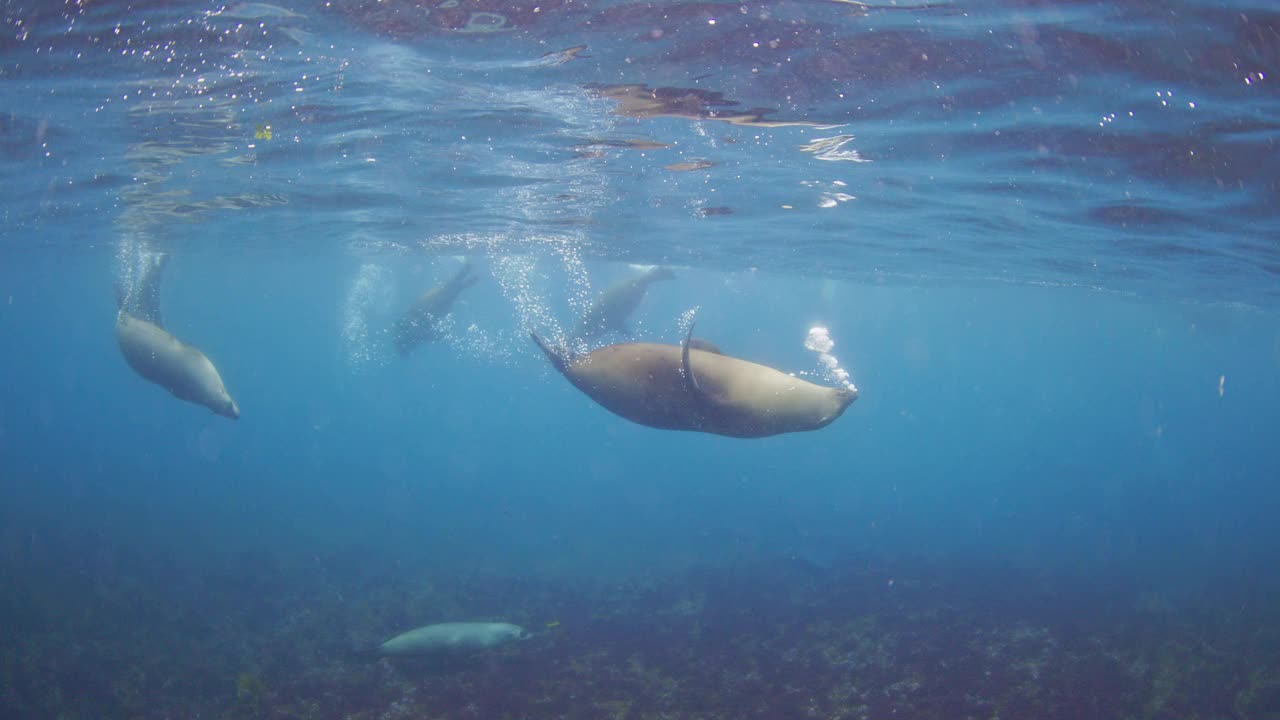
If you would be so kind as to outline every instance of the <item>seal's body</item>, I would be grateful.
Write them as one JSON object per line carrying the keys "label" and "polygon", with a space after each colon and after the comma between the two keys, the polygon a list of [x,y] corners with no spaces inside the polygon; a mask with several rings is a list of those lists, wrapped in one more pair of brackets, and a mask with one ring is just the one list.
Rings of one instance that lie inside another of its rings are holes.
{"label": "seal's body", "polygon": [[207,356],[197,348],[182,342],[159,326],[121,310],[118,314],[115,331],[117,341],[124,358],[131,368],[146,380],[161,386],[180,399],[207,407],[215,413],[236,420],[240,413],[237,405],[228,393],[217,369]]}
{"label": "seal's body", "polygon": [[236,420],[240,414],[239,408],[228,392],[216,367],[202,351],[178,339],[163,328],[158,302],[160,279],[169,256],[161,254],[146,259],[147,265],[138,281],[128,295],[122,293],[118,299],[119,308],[115,326],[115,334],[119,348],[128,365],[141,377],[166,389],[177,398],[207,407],[215,413]]}
{"label": "seal's body", "polygon": [[839,417],[856,398],[855,390],[820,386],[763,365],[727,356],[713,350],[698,349],[691,337],[692,329],[682,345],[628,343],[606,346],[580,356],[554,350],[535,334],[531,336],[555,366],[572,384],[606,409],[632,422],[660,429],[696,431],[741,438],[753,438],[820,429]]}
{"label": "seal's body", "polygon": [[454,622],[429,625],[405,632],[386,641],[378,649],[378,653],[385,656],[411,656],[450,652],[460,652],[491,649],[518,640],[527,639],[531,635],[518,625],[507,623],[465,622]]}
{"label": "seal's body", "polygon": [[450,311],[452,306],[463,289],[475,283],[477,279],[472,273],[472,267],[468,262],[444,285],[428,290],[418,297],[396,323],[392,330],[393,339],[398,352],[402,357],[406,356],[422,343],[437,340],[441,337],[438,324]]}

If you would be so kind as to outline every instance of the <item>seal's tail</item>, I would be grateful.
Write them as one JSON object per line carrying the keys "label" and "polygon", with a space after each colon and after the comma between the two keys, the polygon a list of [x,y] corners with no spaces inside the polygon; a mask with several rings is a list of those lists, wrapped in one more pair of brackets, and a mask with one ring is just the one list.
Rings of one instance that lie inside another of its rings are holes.
{"label": "seal's tail", "polygon": [[553,348],[534,331],[530,331],[530,337],[538,346],[560,373],[565,373],[570,359],[564,351]]}
{"label": "seal's tail", "polygon": [[344,654],[347,659],[353,662],[374,662],[386,656],[380,650],[380,646],[371,646],[351,647],[347,648]]}

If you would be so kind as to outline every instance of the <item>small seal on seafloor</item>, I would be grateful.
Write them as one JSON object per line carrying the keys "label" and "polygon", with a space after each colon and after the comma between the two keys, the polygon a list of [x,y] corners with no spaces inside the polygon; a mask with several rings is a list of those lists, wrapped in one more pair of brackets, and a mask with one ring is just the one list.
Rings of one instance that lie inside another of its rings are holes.
{"label": "small seal on seafloor", "polygon": [[696,431],[741,438],[754,438],[823,428],[842,414],[858,395],[853,388],[819,386],[769,367],[698,348],[692,337],[692,325],[685,340],[680,346],[648,343],[629,343],[609,345],[581,355],[552,348],[535,333],[530,335],[552,363],[572,384],[606,409],[632,422],[659,429]]}
{"label": "small seal on seafloor", "polygon": [[473,275],[471,263],[465,263],[451,279],[443,285],[426,291],[419,296],[396,323],[392,330],[393,339],[398,352],[402,357],[406,356],[420,344],[441,338],[438,322],[447,316],[461,291],[476,282],[477,278]]}
{"label": "small seal on seafloor", "polygon": [[236,420],[240,414],[238,406],[228,393],[216,367],[202,351],[179,340],[161,326],[158,302],[158,287],[161,274],[167,262],[167,254],[148,258],[148,264],[130,296],[119,294],[117,298],[118,309],[115,334],[121,352],[129,366],[143,378],[166,389],[177,398],[207,407],[217,414]]}
{"label": "small seal on seafloor", "polygon": [[629,316],[636,310],[651,284],[659,281],[672,279],[676,276],[669,268],[659,266],[652,268],[622,281],[608,288],[593,302],[579,322],[575,335],[580,340],[591,340],[611,331],[630,337],[631,332],[626,323]]}
{"label": "small seal on seafloor", "polygon": [[453,622],[429,625],[405,632],[390,639],[380,645],[376,653],[385,656],[417,656],[441,653],[474,651],[491,649],[518,640],[528,639],[532,635],[519,626],[507,623],[473,622]]}

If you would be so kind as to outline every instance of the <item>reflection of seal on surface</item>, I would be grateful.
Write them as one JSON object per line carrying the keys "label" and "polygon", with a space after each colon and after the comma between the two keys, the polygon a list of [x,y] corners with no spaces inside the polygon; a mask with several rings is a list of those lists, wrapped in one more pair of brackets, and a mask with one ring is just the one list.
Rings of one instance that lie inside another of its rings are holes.
{"label": "reflection of seal on surface", "polygon": [[386,641],[378,649],[377,653],[386,656],[413,656],[452,652],[460,652],[491,649],[510,642],[529,638],[530,634],[518,625],[507,623],[455,622],[430,625],[405,632]]}
{"label": "reflection of seal on surface", "polygon": [[577,338],[585,340],[593,339],[611,331],[626,335],[632,334],[626,324],[626,320],[635,310],[645,295],[650,284],[675,277],[671,270],[664,267],[654,267],[620,282],[605,290],[600,296],[588,309],[579,323],[576,333]]}
{"label": "reflection of seal on surface", "polygon": [[856,398],[857,391],[816,385],[766,366],[695,347],[691,329],[682,346],[645,343],[629,343],[606,346],[580,356],[553,349],[534,333],[530,335],[556,367],[572,384],[609,411],[636,423],[660,429],[697,431],[742,438],[764,437],[777,434],[820,429],[839,417]]}
{"label": "reflection of seal on surface", "polygon": [[766,118],[773,110],[758,108],[744,111],[733,109],[739,102],[725,98],[724,93],[689,87],[651,87],[641,84],[609,84],[589,83],[584,86],[586,90],[618,101],[614,114],[637,118],[680,117],[698,120],[719,120],[737,125],[763,127],[807,126],[823,129],[838,127],[838,125],[821,124],[806,120],[771,120]]}
{"label": "reflection of seal on surface", "polygon": [[239,408],[228,392],[215,366],[198,348],[184,343],[162,328],[158,302],[159,279],[167,262],[167,254],[148,259],[148,264],[132,293],[118,297],[119,310],[115,328],[116,338],[123,356],[131,368],[145,379],[166,389],[177,398],[207,407],[217,414],[233,419],[239,418]]}
{"label": "reflection of seal on surface", "polygon": [[406,356],[421,343],[436,340],[441,337],[438,326],[439,321],[447,315],[462,290],[476,282],[477,278],[471,274],[472,270],[470,263],[465,263],[455,275],[442,286],[428,290],[418,297],[397,322],[392,330],[395,345],[400,356]]}

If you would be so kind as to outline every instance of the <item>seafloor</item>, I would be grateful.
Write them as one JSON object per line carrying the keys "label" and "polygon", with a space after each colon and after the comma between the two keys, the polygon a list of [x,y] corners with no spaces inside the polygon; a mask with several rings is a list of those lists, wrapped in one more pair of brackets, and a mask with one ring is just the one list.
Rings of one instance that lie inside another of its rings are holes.
{"label": "seafloor", "polygon": [[[290,566],[253,554],[196,571],[157,557],[118,558],[111,563],[6,565],[0,595],[0,712],[6,718],[105,719],[505,719],[974,718],[1280,718],[1280,603],[1242,591],[1169,603],[1119,578],[1047,579],[1011,569],[899,560],[826,567],[790,557],[690,570],[642,581],[579,581],[484,577],[406,580],[405,568],[360,557]],[[521,623],[538,636],[488,655],[437,661],[376,659],[366,650],[392,634],[417,625],[456,619],[498,619]]]}

